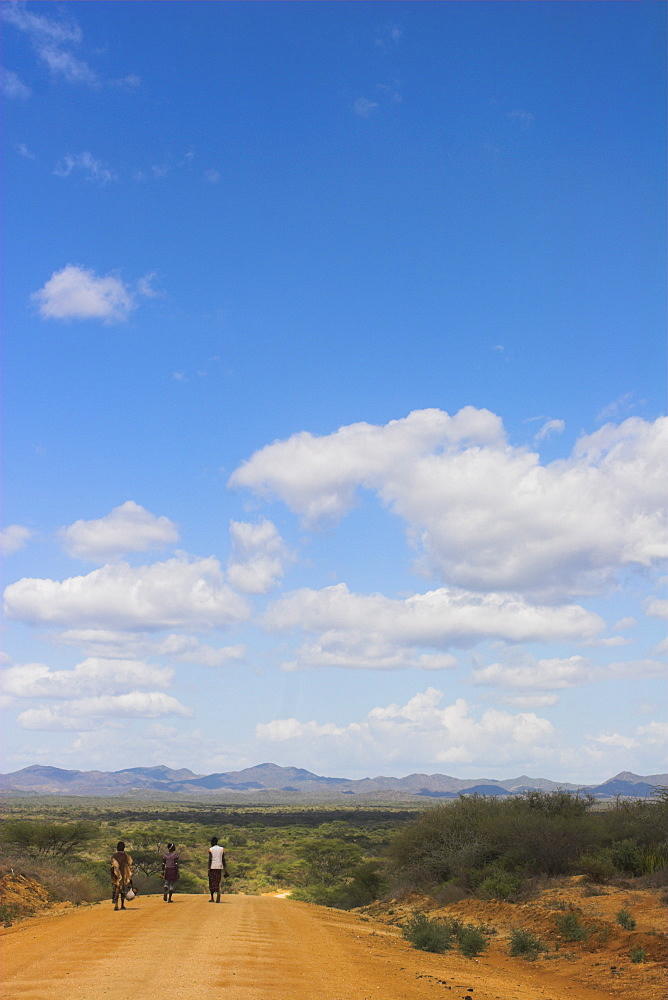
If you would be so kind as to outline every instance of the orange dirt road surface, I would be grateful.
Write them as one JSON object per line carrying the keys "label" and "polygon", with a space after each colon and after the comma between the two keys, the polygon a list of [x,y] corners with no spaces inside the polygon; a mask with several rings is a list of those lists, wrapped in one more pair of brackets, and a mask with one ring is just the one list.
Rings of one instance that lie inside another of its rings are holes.
{"label": "orange dirt road surface", "polygon": [[434,955],[416,951],[393,930],[344,912],[269,896],[224,895],[219,906],[202,895],[177,895],[172,905],[164,903],[161,896],[141,896],[116,913],[110,902],[29,919],[6,929],[2,936],[2,1000],[146,1000],[155,996],[163,1000],[373,1000],[433,1000],[438,997],[497,1000],[608,1000],[610,992],[584,988],[565,978],[548,976],[522,961],[495,963],[467,959],[458,954]]}

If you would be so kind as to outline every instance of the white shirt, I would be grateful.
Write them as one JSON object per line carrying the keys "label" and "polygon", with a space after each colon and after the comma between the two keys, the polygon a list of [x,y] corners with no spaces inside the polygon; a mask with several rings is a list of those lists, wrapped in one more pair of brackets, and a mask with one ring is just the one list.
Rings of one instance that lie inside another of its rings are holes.
{"label": "white shirt", "polygon": [[224,848],[218,845],[214,845],[209,848],[209,852],[211,855],[211,863],[210,867],[213,869],[223,869],[223,864]]}

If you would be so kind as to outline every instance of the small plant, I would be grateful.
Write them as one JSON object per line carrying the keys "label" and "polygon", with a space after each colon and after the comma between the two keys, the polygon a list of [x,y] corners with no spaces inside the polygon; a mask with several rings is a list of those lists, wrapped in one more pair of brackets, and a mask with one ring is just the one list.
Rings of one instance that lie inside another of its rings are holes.
{"label": "small plant", "polygon": [[623,907],[616,915],[616,922],[624,929],[630,931],[634,930],[636,927],[636,921],[629,910]]}
{"label": "small plant", "polygon": [[579,941],[584,939],[588,936],[588,931],[580,922],[578,914],[572,911],[557,915],[555,918],[559,933],[568,941]]}
{"label": "small plant", "polygon": [[523,928],[515,928],[511,930],[510,939],[510,947],[509,952],[512,957],[520,957],[532,961],[537,959],[540,952],[547,950],[537,935]]}
{"label": "small plant", "polygon": [[510,898],[517,893],[521,885],[521,878],[501,869],[497,869],[492,871],[479,885],[477,889],[477,895],[483,898],[505,900]]}
{"label": "small plant", "polygon": [[487,949],[488,943],[481,929],[473,925],[469,924],[461,927],[457,933],[457,938],[459,951],[466,957],[472,958],[476,956]]}
{"label": "small plant", "polygon": [[410,942],[417,949],[440,954],[452,947],[452,931],[448,925],[427,917],[424,913],[417,911],[412,916],[404,928],[404,938]]}
{"label": "small plant", "polygon": [[630,954],[630,958],[631,962],[636,963],[643,963],[646,959],[646,950],[638,946],[636,946],[631,949]]}

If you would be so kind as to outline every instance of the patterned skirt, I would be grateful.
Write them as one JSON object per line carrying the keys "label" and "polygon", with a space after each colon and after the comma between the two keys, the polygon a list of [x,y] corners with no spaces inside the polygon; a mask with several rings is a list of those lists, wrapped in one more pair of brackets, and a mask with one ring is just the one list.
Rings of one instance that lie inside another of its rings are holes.
{"label": "patterned skirt", "polygon": [[209,889],[211,893],[220,891],[220,886],[222,873],[222,869],[216,869],[212,868],[208,870]]}

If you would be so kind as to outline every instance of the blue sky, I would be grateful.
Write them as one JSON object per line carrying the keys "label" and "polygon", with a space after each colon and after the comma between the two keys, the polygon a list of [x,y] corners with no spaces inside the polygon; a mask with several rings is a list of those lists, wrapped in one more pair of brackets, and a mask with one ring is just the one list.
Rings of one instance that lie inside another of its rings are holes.
{"label": "blue sky", "polygon": [[159,762],[217,772],[269,760],[352,777],[420,771],[501,778],[524,773],[574,781],[599,781],[625,768],[644,775],[662,771],[665,754],[665,472],[664,5],[651,3],[7,3],[3,4],[4,202],[4,771],[36,763],[104,770]]}

